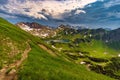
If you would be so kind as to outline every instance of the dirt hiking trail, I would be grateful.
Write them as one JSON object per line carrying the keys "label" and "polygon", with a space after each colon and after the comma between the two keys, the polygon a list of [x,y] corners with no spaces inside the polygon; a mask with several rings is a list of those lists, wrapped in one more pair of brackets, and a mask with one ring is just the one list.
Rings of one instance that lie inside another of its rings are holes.
{"label": "dirt hiking trail", "polygon": [[21,59],[16,61],[16,62],[13,63],[6,67],[3,67],[0,71],[0,80],[17,80],[17,70],[25,59],[28,57],[28,53],[29,53],[31,49],[32,48],[28,47],[21,56]]}

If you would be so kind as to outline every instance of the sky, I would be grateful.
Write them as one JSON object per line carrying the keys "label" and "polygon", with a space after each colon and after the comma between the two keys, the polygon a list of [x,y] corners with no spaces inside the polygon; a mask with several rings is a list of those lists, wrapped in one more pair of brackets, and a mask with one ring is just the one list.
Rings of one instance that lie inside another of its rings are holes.
{"label": "sky", "polygon": [[120,0],[0,0],[0,17],[2,17],[6,19],[14,24],[20,22],[38,22],[38,23],[50,26],[55,27],[61,24],[68,24],[74,26],[82,26],[92,28],[101,28],[99,27],[105,28],[109,28],[113,29],[118,28],[120,27]]}

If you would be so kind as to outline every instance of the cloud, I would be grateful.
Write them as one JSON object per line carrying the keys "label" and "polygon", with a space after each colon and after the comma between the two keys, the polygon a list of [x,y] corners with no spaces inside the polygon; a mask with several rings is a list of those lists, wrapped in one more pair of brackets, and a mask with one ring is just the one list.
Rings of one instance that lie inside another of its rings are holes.
{"label": "cloud", "polygon": [[8,0],[1,0],[0,3],[0,5],[5,4],[6,4]]}
{"label": "cloud", "polygon": [[120,0],[111,0],[103,5],[107,8],[117,5],[120,5]]}
{"label": "cloud", "polygon": [[111,13],[113,12],[109,13],[108,12],[108,16],[112,16],[116,18],[120,18],[120,12],[116,13]]}
{"label": "cloud", "polygon": [[76,10],[75,14],[86,13],[84,10]]}
{"label": "cloud", "polygon": [[18,17],[6,14],[0,13],[0,16],[4,16],[4,18],[12,18],[16,19]]}
{"label": "cloud", "polygon": [[[21,15],[27,16],[37,19],[43,19],[48,20],[48,18],[59,19],[61,20],[65,18],[65,17],[69,17],[69,15],[63,15],[66,14],[71,13],[72,10],[80,9],[85,7],[85,6],[89,4],[98,1],[96,0],[8,0],[6,4],[0,5],[0,10],[2,10],[6,12],[6,13],[18,15],[20,14]],[[78,10],[74,13],[77,14],[84,13],[86,12],[82,10]]]}
{"label": "cloud", "polygon": [[71,24],[76,25],[76,24],[80,25],[83,24],[87,26],[96,27],[100,27],[106,26],[111,27],[109,26],[119,27],[120,23],[119,24],[120,18],[120,1],[118,0],[0,0],[0,17],[3,17],[10,21],[15,23],[18,22],[22,21],[29,22],[37,22],[41,23],[45,25],[50,25],[52,26],[58,24],[56,25],[63,24]]}

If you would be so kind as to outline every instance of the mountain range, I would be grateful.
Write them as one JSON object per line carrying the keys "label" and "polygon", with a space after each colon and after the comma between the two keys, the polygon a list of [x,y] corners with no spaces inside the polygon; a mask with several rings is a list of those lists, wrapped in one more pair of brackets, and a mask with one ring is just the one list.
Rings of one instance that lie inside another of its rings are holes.
{"label": "mountain range", "polygon": [[[120,78],[120,72],[119,74],[120,66],[120,58],[119,60],[120,54],[120,46],[119,42],[120,40],[119,36],[120,30],[119,28],[114,30],[102,29],[103,28],[96,29],[82,28],[76,29],[76,28],[65,25],[61,25],[56,28],[51,28],[47,26],[42,25],[35,22],[30,23],[26,22],[21,22],[14,25],[2,18],[0,18],[0,56],[0,80],[54,80],[82,80],[119,80]],[[48,34],[45,36],[43,35]]]}
{"label": "mountain range", "polygon": [[82,34],[87,35],[89,34],[93,36],[91,37],[95,37],[99,39],[100,41],[100,37],[103,41],[111,41],[109,42],[116,41],[120,41],[120,35],[119,37],[120,29],[120,28],[112,30],[108,28],[103,29],[103,28],[92,29],[80,27],[76,29],[76,27],[68,25],[63,25],[63,24],[57,27],[58,28],[53,28],[39,24],[40,23],[31,22],[33,23],[25,22],[27,23],[22,22],[15,24],[22,29],[26,31],[32,33],[30,34],[36,35],[42,38],[43,36],[43,38],[48,37],[52,37],[57,36],[57,33],[61,31],[67,34]]}

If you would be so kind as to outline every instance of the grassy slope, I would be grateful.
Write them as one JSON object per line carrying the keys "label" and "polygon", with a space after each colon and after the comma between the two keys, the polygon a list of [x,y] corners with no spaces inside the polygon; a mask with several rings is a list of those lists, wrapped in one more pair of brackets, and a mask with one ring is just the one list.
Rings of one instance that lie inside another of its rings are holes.
{"label": "grassy slope", "polygon": [[[114,43],[110,45],[111,44],[105,43],[99,40],[93,40],[95,39],[91,40],[91,42],[82,42],[78,44],[78,46],[73,48],[73,51],[76,50],[80,51],[78,50],[89,52],[91,56],[98,58],[109,58],[118,56],[118,55],[120,52],[119,48],[118,50],[115,49],[120,47],[119,46],[119,44],[118,46],[119,42]],[[77,38],[85,39],[83,35],[77,34],[73,35],[62,35],[61,37],[57,37],[57,39],[69,39],[67,40],[73,41]],[[68,45],[64,44],[60,43],[62,44],[59,43],[57,43],[55,44],[57,48],[61,48],[62,46],[63,50],[72,50]],[[73,43],[72,45],[74,46],[76,44]],[[73,42],[69,42],[71,43]]]}
{"label": "grassy slope", "polygon": [[93,57],[100,58],[109,58],[117,56],[120,51],[116,50],[113,49],[108,47],[107,45],[100,41],[93,40],[91,43],[86,43],[88,44],[84,43],[80,44],[79,45],[81,49],[81,50],[86,51],[91,53],[89,54]]}
{"label": "grassy slope", "polygon": [[21,30],[15,26],[11,24],[5,20],[1,18],[0,19],[0,68],[1,68],[9,64],[18,59],[20,59],[21,55],[27,46],[26,41],[27,41],[26,32],[25,32]]}
{"label": "grassy slope", "polygon": [[81,65],[78,65],[73,63],[67,62],[58,57],[53,57],[50,55],[45,51],[39,48],[39,47],[32,43],[31,45],[32,49],[32,50],[29,54],[29,56],[25,63],[24,64],[23,68],[20,70],[19,75],[20,73],[19,79],[22,80],[27,80],[25,79],[30,80],[112,80],[108,77],[106,77],[102,75],[98,74],[97,74],[86,69],[85,66]]}
{"label": "grassy slope", "polygon": [[[50,55],[45,51],[39,48],[39,46],[37,46],[36,41],[40,41],[41,40],[37,38],[32,36],[29,34],[23,31],[11,24],[1,18],[0,19],[0,35],[4,35],[5,37],[9,37],[10,39],[16,43],[18,48],[24,48],[20,50],[24,50],[26,48],[26,44],[22,45],[22,43],[25,43],[28,39],[31,40],[30,43],[30,45],[32,49],[29,53],[29,56],[27,60],[25,61],[18,74],[19,76],[19,80],[114,80],[110,78],[103,75],[98,74],[87,70],[84,65],[78,65],[73,63],[67,62],[61,58],[57,57],[53,57]],[[8,55],[3,55],[6,56]],[[5,48],[4,46],[3,48]]]}

